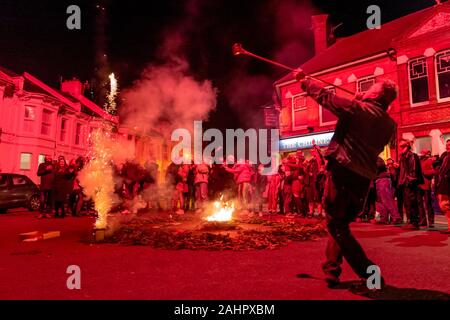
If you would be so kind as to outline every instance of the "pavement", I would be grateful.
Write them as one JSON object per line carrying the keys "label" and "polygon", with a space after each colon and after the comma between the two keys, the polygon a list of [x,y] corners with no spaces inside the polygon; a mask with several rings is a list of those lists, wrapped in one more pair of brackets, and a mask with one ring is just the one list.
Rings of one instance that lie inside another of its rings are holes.
{"label": "pavement", "polygon": [[[351,228],[371,259],[377,263],[389,286],[386,290],[364,296],[355,294],[349,285],[358,278],[344,262],[342,279],[343,285],[333,290],[326,287],[321,270],[327,238],[304,242],[295,242],[278,250],[230,251],[217,251],[161,250],[143,246],[125,246],[114,244],[93,244],[85,241],[92,231],[93,218],[88,217],[38,220],[35,213],[17,210],[0,215],[0,299],[119,299],[196,300],[223,299],[298,300],[409,299],[450,299],[450,271],[449,236],[435,231],[404,231],[398,227],[356,223]],[[61,230],[61,237],[35,242],[21,242],[17,234],[24,232]],[[71,265],[78,265],[81,271],[81,290],[68,290],[66,283],[69,276],[66,269]],[[438,217],[438,229],[446,229],[443,217]]]}

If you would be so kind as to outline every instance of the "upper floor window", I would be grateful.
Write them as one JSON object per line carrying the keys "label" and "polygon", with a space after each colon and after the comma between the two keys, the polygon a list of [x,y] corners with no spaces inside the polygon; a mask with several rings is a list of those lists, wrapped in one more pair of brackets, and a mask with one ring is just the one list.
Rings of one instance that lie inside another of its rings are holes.
{"label": "upper floor window", "polygon": [[[322,105],[319,105],[319,111],[320,125],[322,126],[335,124],[337,122],[337,118],[332,112],[327,109],[322,107]],[[332,92],[336,92],[336,89],[333,87],[326,88]]]}
{"label": "upper floor window", "polygon": [[29,106],[25,106],[24,121],[24,131],[29,132],[33,132],[34,130],[34,124],[36,119],[35,108],[36,107]]}
{"label": "upper floor window", "polygon": [[303,129],[307,127],[308,123],[307,110],[307,105],[306,103],[307,99],[306,94],[299,94],[301,95],[297,95],[292,98],[292,118],[293,130]]}
{"label": "upper floor window", "polygon": [[79,123],[76,124],[75,139],[75,143],[76,145],[80,145],[81,143],[82,127],[83,126]]}
{"label": "upper floor window", "polygon": [[45,109],[43,111],[42,117],[41,130],[41,134],[46,135],[50,135],[51,133],[52,115],[52,111]]}
{"label": "upper floor window", "polygon": [[426,59],[425,57],[414,59],[415,60],[410,60],[408,64],[409,69],[410,91],[411,104],[417,104],[429,102],[428,74],[428,71]]}
{"label": "upper floor window", "polygon": [[450,100],[450,50],[446,50],[448,51],[441,52],[437,54],[435,60],[436,65],[437,81],[437,86],[438,100]]}
{"label": "upper floor window", "polygon": [[60,137],[60,141],[63,142],[67,141],[66,140],[67,121],[67,119],[63,118],[62,117],[61,122]]}
{"label": "upper floor window", "polygon": [[361,93],[368,91],[370,87],[374,84],[375,84],[375,76],[366,76],[368,77],[364,77],[357,80],[357,91]]}

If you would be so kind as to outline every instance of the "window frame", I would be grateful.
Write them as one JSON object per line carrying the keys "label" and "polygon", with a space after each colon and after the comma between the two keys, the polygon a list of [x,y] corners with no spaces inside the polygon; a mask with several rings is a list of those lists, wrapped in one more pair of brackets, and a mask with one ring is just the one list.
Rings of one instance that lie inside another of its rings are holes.
{"label": "window frame", "polygon": [[[23,119],[23,132],[30,133],[35,133],[36,129],[36,106],[26,105],[24,106]],[[34,117],[32,118],[26,116],[27,110],[30,110],[28,109],[33,109],[33,113]],[[31,130],[27,130],[27,124],[30,123]]]}
{"label": "window frame", "polygon": [[[319,125],[321,126],[325,126],[334,125],[337,123],[338,119],[337,119],[333,121],[323,122],[323,107],[321,104],[317,104],[319,105]],[[336,94],[336,87],[332,86],[328,86],[324,88],[327,89],[332,89]]]}
{"label": "window frame", "polygon": [[[59,127],[60,127],[58,140],[59,142],[64,144],[67,143],[67,131],[68,119],[64,117],[61,117],[61,119]],[[61,139],[63,132],[64,132],[64,139]],[[63,129],[63,120],[65,125],[64,126],[64,131]]]}
{"label": "window frame", "polygon": [[[301,93],[293,96],[291,100],[292,124],[292,129],[293,131],[298,130],[302,130],[307,128],[308,127],[307,123],[306,125],[298,126],[298,128],[295,124],[295,112],[297,111],[301,111],[306,110],[306,112],[308,108],[307,103],[307,94],[305,93]],[[295,108],[295,99],[299,98],[302,97],[303,97],[305,102],[304,106],[299,108]]]}
{"label": "window frame", "polygon": [[[44,136],[51,136],[52,134],[52,121],[53,113],[55,113],[51,110],[46,108],[43,108],[42,113],[41,123],[41,127],[40,134]],[[46,112],[49,116],[49,122],[44,122],[44,115]],[[44,125],[48,126],[48,134],[43,133],[42,130],[44,126]]]}
{"label": "window frame", "polygon": [[[83,127],[82,123],[78,122],[76,122],[75,127],[75,135],[74,144],[77,146],[83,146],[82,139],[83,141]],[[78,129],[79,127],[79,131],[78,133]],[[78,137],[78,141],[77,143],[77,139]]]}
{"label": "window frame", "polygon": [[[430,104],[430,97],[429,76],[429,72],[428,68],[427,57],[423,56],[419,57],[417,57],[409,60],[407,64],[408,81],[409,97],[410,106],[413,107],[418,107],[428,105]],[[426,101],[414,103],[413,100],[413,95],[412,88],[410,67],[413,61],[414,62],[419,60],[424,60],[425,62],[428,91],[428,100]]]}
{"label": "window frame", "polygon": [[[441,73],[438,73],[438,61],[437,56],[441,54],[446,54],[446,53],[450,55],[450,49],[445,49],[447,50],[442,50],[436,53],[434,57],[434,66],[435,78],[436,92],[437,100],[440,104],[442,102],[446,102],[450,101],[450,97],[442,98],[440,98],[440,93],[439,80],[438,75]],[[450,73],[450,69],[449,71],[445,71]]]}
{"label": "window frame", "polygon": [[368,91],[361,91],[360,88],[360,83],[364,81],[373,80],[373,81],[372,85],[376,83],[376,76],[374,75],[367,75],[369,76],[364,76],[357,79],[356,83],[356,87],[357,93],[363,93]]}

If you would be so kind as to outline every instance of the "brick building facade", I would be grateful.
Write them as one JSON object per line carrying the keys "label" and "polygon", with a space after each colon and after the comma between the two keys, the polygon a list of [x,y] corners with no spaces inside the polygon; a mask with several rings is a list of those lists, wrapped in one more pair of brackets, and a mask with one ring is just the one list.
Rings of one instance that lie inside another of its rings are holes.
{"label": "brick building facade", "polygon": [[[345,38],[339,39],[332,45],[327,44],[327,15],[321,15],[312,17],[316,53],[314,57],[301,66],[307,73],[355,92],[364,92],[375,82],[381,79],[391,79],[399,85],[399,95],[389,111],[399,126],[395,139],[385,150],[383,157],[397,157],[397,140],[402,137],[414,140],[414,151],[419,152],[425,149],[431,150],[433,154],[441,154],[444,150],[445,140],[450,138],[450,4],[442,3],[422,10],[381,25],[380,29],[367,30]],[[297,148],[308,149],[313,138],[324,146],[329,142],[336,120],[333,115],[305,95],[290,74],[275,82],[275,90],[281,106],[280,123],[281,151],[288,152]],[[337,89],[337,93],[350,98],[350,95]]]}

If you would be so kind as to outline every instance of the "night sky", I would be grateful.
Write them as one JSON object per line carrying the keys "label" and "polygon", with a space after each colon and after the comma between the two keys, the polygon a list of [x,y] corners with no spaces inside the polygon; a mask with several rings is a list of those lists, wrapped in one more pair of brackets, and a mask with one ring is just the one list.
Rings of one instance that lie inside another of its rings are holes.
{"label": "night sky", "polygon": [[[383,23],[404,15],[434,5],[434,0],[353,1],[353,5],[348,1],[316,0],[307,1],[243,0],[212,0],[118,1],[111,0],[91,1],[67,0],[48,1],[0,0],[0,65],[17,72],[28,71],[50,85],[57,87],[60,77],[67,78],[76,77],[84,81],[94,79],[103,62],[103,68],[117,73],[121,88],[129,87],[149,63],[161,63],[160,49],[166,35],[176,30],[184,36],[183,52],[190,65],[191,73],[200,80],[210,79],[218,90],[218,108],[210,115],[210,126],[221,128],[246,127],[251,125],[251,117],[256,107],[270,102],[272,94],[271,83],[284,75],[284,71],[246,57],[232,57],[230,48],[234,42],[241,42],[247,50],[261,55],[275,58],[288,65],[297,66],[313,55],[313,41],[309,18],[312,13],[328,13],[333,25],[344,23],[335,32],[336,36],[346,36],[366,29],[367,5],[376,4],[381,7]],[[71,30],[66,29],[66,8],[72,4],[80,5],[82,12],[82,30]],[[97,58],[103,54],[107,54],[107,61]],[[103,12],[97,6],[106,8]]]}

